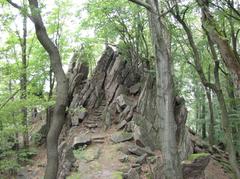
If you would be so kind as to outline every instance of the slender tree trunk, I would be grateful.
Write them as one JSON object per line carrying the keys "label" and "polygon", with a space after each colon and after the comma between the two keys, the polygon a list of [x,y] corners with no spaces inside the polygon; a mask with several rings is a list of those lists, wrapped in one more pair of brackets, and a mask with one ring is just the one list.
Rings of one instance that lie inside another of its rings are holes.
{"label": "slender tree trunk", "polygon": [[220,106],[222,119],[222,126],[224,133],[225,141],[227,146],[227,150],[229,154],[229,160],[232,167],[235,173],[236,178],[240,178],[240,173],[237,162],[235,148],[234,148],[232,132],[230,124],[230,120],[229,118],[227,109],[223,93],[221,87],[221,85],[219,77],[219,62],[217,56],[217,54],[213,45],[213,44],[212,40],[211,40],[208,35],[208,39],[210,47],[214,62],[215,62],[214,76],[215,78],[216,88],[215,93],[217,94],[217,98]]}
{"label": "slender tree trunk", "polygon": [[195,68],[197,72],[198,73],[202,83],[206,88],[210,88],[211,89],[217,94],[217,98],[220,106],[222,118],[222,125],[229,154],[229,160],[234,170],[237,177],[238,178],[240,178],[239,171],[236,160],[235,149],[234,150],[233,140],[232,136],[231,129],[229,126],[229,120],[226,106],[223,94],[221,88],[218,71],[219,69],[219,63],[211,38],[208,37],[210,47],[213,57],[215,64],[214,77],[215,75],[215,84],[208,82],[206,78],[202,68],[200,55],[196,45],[193,39],[193,37],[192,33],[190,29],[180,15],[179,10],[177,4],[176,6],[176,12],[172,11],[173,16],[174,16],[183,27],[188,37],[189,43],[193,51]]}
{"label": "slender tree trunk", "polygon": [[[234,85],[232,80],[229,74],[228,76],[227,74],[226,79],[228,84],[227,89],[227,93],[230,100],[229,104],[230,108],[230,111],[229,112],[234,114],[238,110],[235,97],[234,89]],[[238,125],[231,125],[232,127],[232,133],[235,140],[238,140],[239,138],[239,132]]]}
{"label": "slender tree trunk", "polygon": [[[21,96],[19,97],[23,100],[26,100],[27,98],[27,52],[26,54],[27,46],[27,18],[26,14],[23,14],[23,37],[21,41],[22,55],[22,60],[21,77],[20,82]],[[24,134],[23,132],[23,137],[24,147],[28,147],[29,145],[28,127],[27,114],[27,108],[25,107],[23,107],[21,111],[22,111],[23,126],[25,127]]]}
{"label": "slender tree trunk", "polygon": [[[195,105],[195,130],[196,134],[198,134],[199,122],[199,111],[200,108],[199,105],[198,101]],[[198,99],[198,95],[196,91],[194,91],[194,95],[195,99]]]}
{"label": "slender tree trunk", "polygon": [[176,124],[174,114],[174,103],[173,86],[173,82],[171,70],[171,60],[169,52],[170,46],[168,36],[165,27],[162,22],[159,11],[159,5],[158,0],[147,0],[147,2],[152,8],[155,13],[149,13],[148,15],[150,26],[156,62],[156,80],[157,92],[156,103],[158,107],[157,113],[158,117],[157,123],[159,127],[159,134],[162,138],[161,139],[161,150],[163,157],[164,166],[163,173],[163,179],[179,179],[183,178],[181,165],[177,149],[176,136]]}
{"label": "slender tree trunk", "polygon": [[[208,130],[209,138],[209,142],[210,146],[213,146],[215,142],[215,127],[214,129],[215,123],[214,116],[213,107],[211,94],[211,90],[207,88],[205,88],[207,99],[208,101],[209,115],[210,122]],[[210,72],[211,68],[209,67],[211,67],[209,64],[208,75],[208,81],[211,82],[211,76]]]}
{"label": "slender tree trunk", "polygon": [[207,89],[206,94],[208,102],[209,112],[210,118],[210,122],[208,130],[209,136],[209,142],[210,146],[213,146],[215,142],[215,128],[214,130],[215,122],[214,117],[213,106],[212,101],[211,92],[212,91],[208,90]]}
{"label": "slender tree trunk", "polygon": [[205,97],[203,97],[203,102],[201,108],[202,106],[201,111],[201,116],[202,130],[201,129],[202,133],[202,138],[205,139],[207,135],[206,134],[206,122],[205,115],[206,117],[205,103]]}
{"label": "slender tree trunk", "polygon": [[[48,97],[48,101],[50,101],[52,99],[53,91],[55,83],[55,79],[54,74],[51,67],[50,66],[49,77],[49,88],[50,86]],[[47,127],[46,131],[47,131],[46,133],[48,134],[50,127],[52,119],[52,106],[48,106],[46,110],[46,123]]]}
{"label": "slender tree trunk", "polygon": [[227,39],[217,30],[216,23],[209,9],[209,2],[205,0],[197,0],[197,2],[200,7],[202,11],[202,22],[204,30],[208,33],[210,39],[215,43],[216,43],[220,53],[223,61],[228,69],[232,72],[234,79],[235,86],[236,86],[239,92],[240,88],[240,65],[239,58],[238,54],[236,54]]}
{"label": "slender tree trunk", "polygon": [[66,108],[68,105],[68,80],[63,70],[59,50],[56,46],[51,40],[48,35],[41,16],[40,11],[37,0],[29,0],[29,3],[31,11],[31,18],[34,23],[37,37],[40,42],[45,49],[49,54],[51,66],[56,78],[57,83],[56,92],[56,102],[53,114],[53,119],[51,123],[50,129],[47,136],[47,167],[45,173],[45,179],[56,179],[58,171],[58,139],[64,124]]}

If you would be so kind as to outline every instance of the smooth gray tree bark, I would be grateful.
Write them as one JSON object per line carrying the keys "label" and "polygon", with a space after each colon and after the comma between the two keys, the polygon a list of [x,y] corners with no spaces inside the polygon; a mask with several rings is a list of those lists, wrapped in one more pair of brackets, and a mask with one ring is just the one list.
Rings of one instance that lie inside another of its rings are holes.
{"label": "smooth gray tree bark", "polygon": [[156,103],[158,107],[157,112],[157,119],[156,123],[158,128],[159,135],[161,136],[161,140],[159,141],[161,144],[161,150],[163,158],[163,172],[161,178],[168,179],[179,179],[183,178],[182,171],[182,166],[181,166],[178,152],[177,147],[176,136],[176,132],[177,128],[174,113],[174,105],[173,82],[171,69],[170,44],[169,37],[162,19],[159,9],[159,0],[148,0],[145,2],[137,0],[138,1],[130,0],[148,9],[148,15],[149,25],[151,33],[152,39],[152,43],[154,51],[156,63],[156,82],[157,92]]}

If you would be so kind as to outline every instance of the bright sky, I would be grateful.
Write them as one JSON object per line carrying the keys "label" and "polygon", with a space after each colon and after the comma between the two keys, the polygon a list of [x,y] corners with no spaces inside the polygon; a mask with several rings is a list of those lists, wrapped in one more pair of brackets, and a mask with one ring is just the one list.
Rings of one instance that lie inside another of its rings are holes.
{"label": "bright sky", "polygon": [[[66,23],[68,24],[63,28],[67,28],[68,31],[73,32],[74,29],[76,29],[79,23],[80,19],[81,17],[81,19],[87,16],[87,12],[86,11],[82,11],[80,15],[80,17],[71,17]],[[75,12],[83,8],[85,3],[88,1],[86,0],[70,0],[70,1],[73,5],[71,9],[68,10],[71,12]],[[46,6],[45,11],[44,9],[42,13],[43,19],[45,14],[49,14],[55,6],[54,0],[50,0],[48,1],[44,1],[44,3]],[[19,29],[20,32],[22,28],[22,18],[19,16],[17,16],[15,21],[13,25],[12,23],[12,29]],[[11,11],[11,15],[13,13],[17,15],[19,14],[19,10],[15,9],[16,8],[11,7],[7,10],[6,11],[6,7],[3,11],[3,7],[0,7],[0,18],[1,18],[3,13],[7,11]],[[87,31],[83,31],[82,30],[81,35],[85,37],[90,37],[94,36],[94,34],[93,30],[88,30]],[[2,31],[2,33],[0,35],[0,41],[3,42],[5,41],[7,33],[3,33],[3,31],[2,27],[0,27],[0,31]],[[31,23],[32,22],[28,23],[28,29],[30,30],[34,30],[33,24]],[[21,4],[22,0],[13,0],[13,2],[18,3],[16,4]]]}

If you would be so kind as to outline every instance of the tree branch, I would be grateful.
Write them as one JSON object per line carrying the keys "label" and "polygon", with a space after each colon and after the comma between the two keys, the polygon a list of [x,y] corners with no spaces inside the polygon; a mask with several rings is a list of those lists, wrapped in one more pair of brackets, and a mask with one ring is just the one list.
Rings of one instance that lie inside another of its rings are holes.
{"label": "tree branch", "polygon": [[14,1],[8,0],[6,1],[14,7],[20,10],[24,9],[23,8],[22,6],[18,5],[19,4],[12,2]]}
{"label": "tree branch", "polygon": [[10,100],[14,98],[14,95],[15,97],[18,93],[19,91],[20,93],[20,89],[19,89],[13,93],[2,105],[1,103],[0,110],[5,107]]}
{"label": "tree branch", "polygon": [[128,0],[130,1],[145,8],[149,11],[155,13],[156,13],[153,9],[151,5],[141,0]]}
{"label": "tree branch", "polygon": [[[11,0],[7,0],[7,2],[15,8],[21,11],[23,11],[24,7],[21,6]],[[28,13],[25,14],[29,17],[29,18],[32,22],[33,21],[32,16]]]}

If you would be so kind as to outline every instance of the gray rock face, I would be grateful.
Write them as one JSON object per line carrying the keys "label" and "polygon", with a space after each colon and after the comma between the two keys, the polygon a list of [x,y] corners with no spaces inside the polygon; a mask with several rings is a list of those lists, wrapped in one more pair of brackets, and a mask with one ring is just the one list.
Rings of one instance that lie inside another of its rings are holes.
{"label": "gray rock face", "polygon": [[152,149],[145,147],[147,148],[143,148],[136,146],[131,146],[128,148],[129,152],[131,152],[133,154],[140,156],[147,154],[149,156],[151,156],[156,155],[150,150]]}
{"label": "gray rock face", "polygon": [[138,174],[137,169],[133,168],[131,168],[128,172],[126,178],[127,179],[140,179],[139,172]]}
{"label": "gray rock face", "polygon": [[185,179],[196,179],[194,178],[198,179],[205,178],[204,175],[204,171],[208,164],[210,160],[210,154],[209,156],[201,157],[189,163],[188,164],[188,160],[187,162],[183,162],[183,175]]}
{"label": "gray rock face", "polygon": [[146,153],[142,155],[136,159],[136,163],[141,165],[146,162],[146,157],[147,159],[148,153],[147,155]]}
{"label": "gray rock face", "polygon": [[136,94],[139,92],[140,92],[141,87],[141,83],[136,83],[136,84],[130,87],[129,91],[130,93],[135,95]]}
{"label": "gray rock face", "polygon": [[128,121],[124,120],[120,122],[117,126],[117,130],[121,130],[122,129],[126,126],[127,122]]}
{"label": "gray rock face", "polygon": [[75,149],[77,149],[84,146],[84,145],[88,145],[92,143],[90,142],[92,142],[90,137],[86,136],[76,136],[78,137],[74,137],[74,139],[72,147]]}
{"label": "gray rock face", "polygon": [[119,161],[123,163],[124,163],[128,162],[129,158],[128,160],[128,155],[125,154],[119,158]]}
{"label": "gray rock face", "polygon": [[124,109],[128,106],[129,106],[129,110],[129,112],[131,108],[130,107],[133,106],[134,106],[133,101],[131,101],[131,99],[125,95],[123,94],[119,95],[116,99],[116,103],[123,109]]}
{"label": "gray rock face", "polygon": [[115,143],[118,143],[128,141],[133,139],[133,134],[131,133],[125,132],[121,132],[119,133],[114,134],[111,136],[111,140]]}
{"label": "gray rock face", "polygon": [[78,126],[84,119],[88,114],[87,111],[86,112],[84,108],[77,108],[74,110],[73,111],[71,115],[71,125],[74,126]]}
{"label": "gray rock face", "polygon": [[67,174],[68,176],[70,172],[73,165],[76,160],[73,153],[72,148],[68,146],[68,145],[64,140],[60,145],[58,149],[60,155],[59,158],[59,166],[58,175],[58,179],[62,179],[66,178]]}
{"label": "gray rock face", "polygon": [[69,93],[71,97],[72,97],[80,91],[82,90],[84,83],[85,85],[85,80],[86,80],[88,76],[89,70],[88,66],[86,64],[82,63],[82,60],[80,54],[82,52],[75,52],[71,60],[68,68],[68,72],[67,74],[69,81]]}
{"label": "gray rock face", "polygon": [[[146,82],[141,93],[139,97],[138,105],[136,111],[133,116],[133,120],[137,126],[134,130],[134,137],[136,142],[137,140],[140,145],[152,147],[150,148],[154,150],[157,149],[161,149],[161,143],[162,137],[158,134],[161,128],[159,123],[156,123],[157,119],[156,92],[156,88],[155,79],[150,76],[145,80]],[[186,128],[185,124],[186,120],[186,109],[184,105],[175,104],[175,119],[177,126],[176,136],[181,160],[185,159],[188,155],[192,153],[192,146],[188,130],[184,129]]]}

